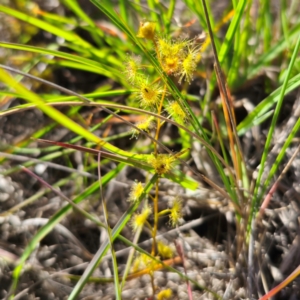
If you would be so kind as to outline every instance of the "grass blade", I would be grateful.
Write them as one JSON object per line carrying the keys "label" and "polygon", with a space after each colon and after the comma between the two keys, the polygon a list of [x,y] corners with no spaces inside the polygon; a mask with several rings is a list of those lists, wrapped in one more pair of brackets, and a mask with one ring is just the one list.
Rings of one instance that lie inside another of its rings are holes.
{"label": "grass blade", "polygon": [[263,153],[258,174],[254,191],[253,203],[252,207],[253,211],[253,213],[256,213],[257,207],[257,206],[261,200],[262,196],[263,196],[261,192],[259,196],[259,188],[261,185],[261,180],[263,173],[264,167],[267,157],[273,134],[275,127],[280,111],[284,98],[284,97],[288,84],[289,77],[293,68],[296,58],[297,58],[300,46],[300,37],[299,37],[292,56],[287,72],[284,82],[281,89],[278,101],[272,120],[268,134]]}

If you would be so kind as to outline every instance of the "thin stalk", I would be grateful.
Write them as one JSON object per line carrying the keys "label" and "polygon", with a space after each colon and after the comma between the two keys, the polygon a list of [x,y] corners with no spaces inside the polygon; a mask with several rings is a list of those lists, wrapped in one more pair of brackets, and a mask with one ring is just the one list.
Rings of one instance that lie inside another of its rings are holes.
{"label": "thin stalk", "polygon": [[[159,185],[159,177],[156,182],[156,185],[155,196],[153,200],[154,217],[154,221],[152,233],[153,239],[152,250],[151,254],[154,256],[156,252],[156,237],[158,225],[158,205]],[[157,114],[161,115],[164,100],[167,87],[166,83],[164,86],[164,91],[162,95]],[[155,140],[158,140],[161,126],[161,121],[158,117],[157,121],[157,125],[155,137]],[[155,143],[154,146],[154,154],[156,155],[158,154],[157,147],[157,143]]]}
{"label": "thin stalk", "polygon": [[236,129],[236,125],[233,108],[230,98],[229,91],[226,84],[222,71],[216,47],[214,42],[214,38],[212,29],[209,18],[206,2],[205,0],[202,0],[205,16],[207,21],[207,25],[208,29],[215,60],[215,69],[218,80],[220,91],[221,97],[224,102],[223,108],[225,116],[228,115],[227,118],[229,118],[230,122],[227,126],[227,128],[230,140],[230,144],[232,153],[232,157],[234,161],[234,166],[237,173],[237,178],[236,180],[239,187],[242,171],[241,164],[245,165],[242,154],[240,142],[237,133]]}
{"label": "thin stalk", "polygon": [[[160,102],[157,113],[159,115],[161,115],[163,104],[166,92],[167,87],[168,86],[164,85],[164,91],[162,95],[161,101]],[[158,118],[157,121],[157,125],[155,137],[155,140],[158,141],[159,137],[160,130],[161,126],[161,119]],[[155,155],[159,154],[157,152],[157,143],[155,143],[154,146],[154,153]]]}
{"label": "thin stalk", "polygon": [[103,196],[103,192],[102,181],[101,170],[100,165],[101,153],[99,150],[98,159],[98,177],[99,184],[100,198],[102,203],[103,213],[105,221],[106,228],[107,234],[107,239],[108,239],[112,257],[113,268],[114,278],[114,286],[116,297],[117,300],[121,300],[121,288],[119,280],[118,269],[118,267],[115,252],[113,246],[113,240],[111,232],[112,232],[108,222],[108,213],[106,204],[105,200]]}
{"label": "thin stalk", "polygon": [[152,233],[153,241],[151,255],[155,256],[156,250],[156,239],[158,224],[158,203],[159,185],[159,177],[156,182],[155,195],[155,196],[153,200],[154,218],[154,223]]}
{"label": "thin stalk", "polygon": [[[264,149],[260,165],[259,172],[257,177],[252,206],[252,215],[249,217],[252,218],[256,212],[260,201],[263,195],[259,188],[261,186],[261,182],[263,174],[264,166],[268,155],[271,142],[275,128],[283,102],[285,93],[288,83],[289,78],[296,60],[300,46],[300,37],[299,37],[292,56],[287,72],[284,82],[281,89],[279,99],[273,116],[268,135],[266,140]],[[250,225],[251,220],[249,220]]]}

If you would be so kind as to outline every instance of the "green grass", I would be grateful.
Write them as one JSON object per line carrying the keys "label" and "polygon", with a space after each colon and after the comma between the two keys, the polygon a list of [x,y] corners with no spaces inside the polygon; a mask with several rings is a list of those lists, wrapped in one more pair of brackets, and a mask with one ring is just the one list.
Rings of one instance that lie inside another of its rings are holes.
{"label": "green grass", "polygon": [[[12,159],[21,159],[18,155],[29,155],[40,151],[40,158],[22,163],[23,167],[30,168],[39,162],[47,162],[55,167],[53,160],[80,151],[90,158],[84,162],[85,171],[99,178],[93,182],[85,179],[70,203],[53,214],[48,223],[40,228],[28,243],[14,269],[10,295],[13,299],[27,261],[42,240],[54,227],[71,213],[72,206],[84,201],[92,194],[97,195],[101,202],[106,224],[99,223],[99,219],[84,211],[80,211],[86,218],[105,229],[108,237],[102,244],[75,285],[68,299],[76,299],[109,249],[112,253],[116,299],[120,299],[126,278],[118,274],[118,265],[114,250],[114,241],[118,239],[141,254],[146,254],[156,265],[161,264],[170,270],[179,273],[183,281],[187,280],[217,297],[216,292],[201,286],[181,272],[157,259],[156,239],[160,214],[170,214],[172,210],[160,212],[158,207],[161,177],[190,190],[196,190],[204,182],[230,202],[234,209],[237,232],[237,258],[243,250],[252,247],[250,239],[259,209],[279,169],[286,151],[299,129],[300,121],[297,121],[281,149],[266,179],[262,179],[274,132],[287,94],[298,88],[300,84],[299,67],[300,25],[289,23],[296,11],[286,6],[285,1],[280,1],[279,22],[275,23],[269,1],[260,0],[254,23],[250,3],[246,1],[235,1],[224,11],[220,20],[214,17],[213,1],[207,3],[207,12],[200,1],[184,1],[191,18],[184,23],[192,20],[206,32],[207,39],[202,50],[211,54],[211,45],[216,49],[214,60],[219,61],[222,72],[216,72],[199,61],[193,78],[200,80],[200,74],[207,74],[207,92],[203,99],[189,93],[189,86],[184,82],[179,86],[177,76],[180,70],[172,71],[164,61],[165,54],[159,45],[163,38],[170,38],[177,29],[174,21],[177,1],[173,0],[167,6],[158,1],[148,0],[146,7],[138,1],[119,0],[117,7],[112,7],[111,1],[90,0],[101,19],[105,18],[111,26],[96,23],[75,0],[60,0],[61,4],[71,12],[68,17],[22,6],[11,7],[0,5],[0,12],[17,22],[35,27],[35,32],[25,28],[20,29],[20,39],[13,43],[0,41],[0,48],[11,56],[18,58],[22,63],[13,68],[3,60],[0,65],[0,80],[6,87],[0,91],[0,102],[18,98],[23,102],[0,111],[0,117],[26,112],[33,109],[41,110],[52,121],[21,141],[2,150],[7,155],[0,156],[1,165]],[[132,203],[117,224],[111,230],[108,225],[109,215],[101,190],[115,179],[126,165],[145,172],[148,178],[138,199]],[[231,94],[271,67],[276,65],[276,88],[265,87],[266,96],[239,124],[235,124],[234,109]],[[256,181],[251,178],[239,139],[252,129],[266,121],[270,122]],[[108,84],[87,93],[67,89],[52,83],[51,72],[66,69],[100,75]],[[196,140],[204,147],[221,181],[221,185],[191,167],[188,162],[193,144]],[[132,242],[121,235],[122,231],[135,217],[145,203],[151,204],[153,222],[145,221],[136,233]],[[75,172],[31,196],[22,203],[0,214],[9,215],[34,202],[41,196],[72,183],[80,174]],[[153,107],[141,106],[137,98],[150,87],[141,89],[145,81],[161,85],[160,97]],[[63,126],[74,136],[65,142],[47,140],[48,147],[30,147],[32,139],[42,139]],[[163,142],[164,129],[168,124],[178,128],[180,152],[174,153],[171,147]],[[142,64],[138,81],[128,80],[125,66],[131,55],[139,56]],[[136,17],[144,24],[148,21],[155,22],[156,38],[147,40],[137,37],[138,28]],[[152,251],[148,253],[136,245],[144,226],[151,230],[153,241]],[[100,109],[107,115],[99,124],[92,126],[86,122],[84,114],[87,109]],[[109,122],[116,120],[122,123],[125,129],[120,133],[101,137],[94,133],[99,129],[110,127]],[[134,119],[144,116],[155,118],[155,128],[144,131],[127,119],[128,115]],[[34,44],[34,34],[39,31],[55,37],[50,44]],[[117,166],[103,175],[99,172],[97,155],[101,155],[101,166],[114,162]],[[175,101],[187,119],[167,112],[171,101]],[[220,91],[222,105],[217,106],[212,103],[211,94],[216,90]],[[183,47],[182,56],[199,47],[192,40]],[[21,165],[7,168],[3,174],[7,176],[22,171]],[[131,146],[122,148],[118,142],[126,138]],[[43,64],[48,71],[38,74],[38,64]],[[154,287],[155,273],[149,270],[149,276]],[[134,130],[139,136],[138,140],[130,139]],[[126,275],[133,262],[132,256],[128,261]],[[222,27],[227,28],[224,37],[218,33]],[[22,43],[24,34],[29,37],[27,43]],[[29,89],[26,81],[35,82]],[[233,17],[228,20],[231,10],[235,11]],[[142,146],[146,139],[151,146]],[[165,152],[165,157],[160,158],[160,151]],[[202,108],[199,115],[194,108]],[[41,92],[40,87],[46,87],[45,91]],[[188,26],[180,29],[188,31]],[[158,159],[166,159],[162,164]],[[73,167],[70,160],[69,170]]]}

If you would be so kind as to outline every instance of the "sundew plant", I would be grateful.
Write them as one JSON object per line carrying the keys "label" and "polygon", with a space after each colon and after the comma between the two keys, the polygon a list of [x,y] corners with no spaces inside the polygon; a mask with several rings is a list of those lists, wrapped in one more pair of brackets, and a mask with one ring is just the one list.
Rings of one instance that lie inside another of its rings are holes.
{"label": "sundew plant", "polygon": [[[87,295],[90,284],[110,299],[187,299],[239,299],[232,286],[239,280],[238,287],[242,297],[267,299],[281,290],[297,277],[300,271],[295,267],[273,290],[269,288],[277,279],[267,284],[261,268],[265,246],[256,246],[260,237],[259,231],[267,222],[264,217],[272,196],[297,154],[297,149],[282,171],[282,162],[299,129],[300,121],[296,117],[275,155],[271,148],[286,94],[300,86],[299,65],[300,25],[293,21],[298,10],[292,5],[290,9],[280,1],[279,27],[273,29],[281,33],[272,37],[268,29],[274,16],[270,11],[268,1],[260,0],[257,8],[251,1],[232,1],[222,13],[216,14],[213,1],[109,1],[91,0],[90,7],[75,0],[61,0],[50,8],[35,1],[16,1],[0,5],[1,17],[6,25],[9,38],[0,41],[0,48],[5,55],[0,57],[1,104],[0,118],[9,118],[20,114],[23,124],[22,138],[3,140],[0,158],[3,179],[22,173],[44,187],[38,191],[25,191],[26,198],[12,204],[5,202],[0,213],[4,226],[13,226],[8,217],[16,216],[21,224],[29,224],[35,228],[18,247],[18,259],[10,261],[11,275],[8,288],[3,290],[9,300],[23,293],[22,281],[30,268],[37,271],[40,282],[50,282],[57,276],[70,292],[63,296],[73,299]],[[226,222],[228,230],[209,224],[221,237],[211,243],[220,243],[216,252],[204,262],[200,258],[199,269],[214,262],[219,267],[198,277],[189,272],[189,267],[198,265],[187,260],[190,249],[183,232],[194,227],[186,219],[189,199],[197,203],[196,213],[204,207],[217,212]],[[81,252],[79,272],[67,271],[72,259],[61,260],[51,245],[43,252],[41,246],[51,234],[56,234],[59,227],[59,234],[72,241]],[[256,107],[249,100],[236,101],[238,91],[256,80],[264,71],[266,75],[266,86]],[[92,252],[77,238],[81,235],[72,226],[74,220],[80,220],[85,235],[95,231],[101,233],[100,243]],[[174,273],[185,290],[185,296],[181,296],[176,286],[160,285],[158,275],[160,271]],[[126,294],[131,280],[142,281],[145,276],[150,288],[141,296]],[[255,142],[262,151],[255,153],[253,144],[245,142],[259,126],[265,126],[264,143]],[[41,199],[48,199],[49,194],[59,198],[58,205],[47,204],[37,215],[31,215]],[[31,128],[26,123],[28,111],[37,112],[44,119]],[[270,66],[281,61],[275,89]],[[169,230],[177,236],[172,240],[163,239]],[[39,267],[30,264],[36,254]],[[105,294],[109,285],[113,287],[110,296]],[[212,282],[222,277],[220,287]],[[54,175],[42,168],[58,170]],[[127,253],[121,260],[120,248]],[[237,113],[242,105],[246,113]],[[100,269],[109,265],[109,272]],[[258,9],[253,23],[254,8]],[[270,152],[275,158],[270,164]],[[34,291],[35,283],[27,289]],[[147,245],[139,241],[149,239]],[[67,87],[62,79],[67,77]],[[79,77],[85,82],[81,87]],[[22,165],[11,164],[15,160]],[[34,297],[46,297],[35,293]],[[41,276],[40,265],[44,272]]]}

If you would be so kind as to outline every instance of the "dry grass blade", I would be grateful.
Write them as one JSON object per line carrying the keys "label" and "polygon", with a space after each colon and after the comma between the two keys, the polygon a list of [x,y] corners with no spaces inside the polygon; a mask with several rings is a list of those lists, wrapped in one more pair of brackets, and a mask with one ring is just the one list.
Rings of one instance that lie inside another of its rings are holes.
{"label": "dry grass blade", "polygon": [[277,188],[280,181],[283,177],[288,171],[291,166],[292,163],[296,157],[299,152],[300,148],[300,145],[299,145],[291,157],[281,173],[274,183],[264,200],[260,208],[259,213],[260,218],[263,217],[264,212],[265,210],[268,206],[271,200],[272,196],[275,192]]}

